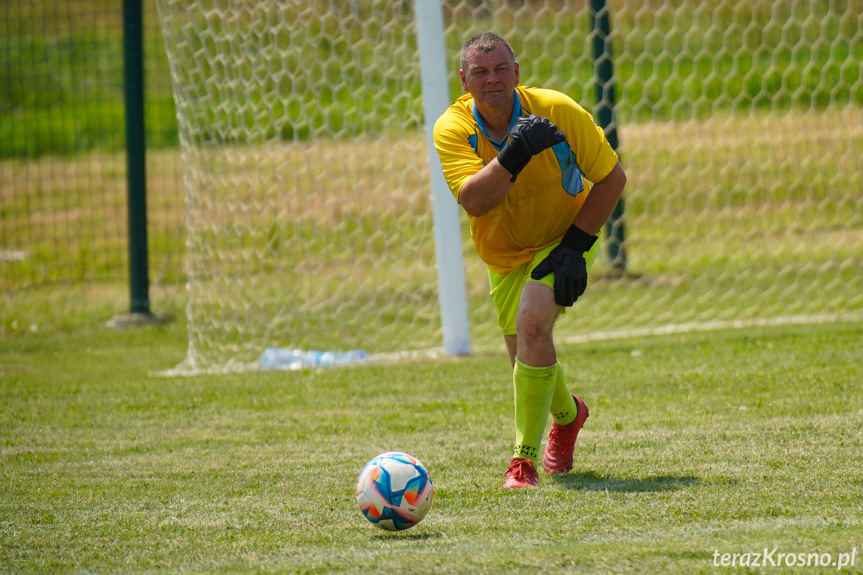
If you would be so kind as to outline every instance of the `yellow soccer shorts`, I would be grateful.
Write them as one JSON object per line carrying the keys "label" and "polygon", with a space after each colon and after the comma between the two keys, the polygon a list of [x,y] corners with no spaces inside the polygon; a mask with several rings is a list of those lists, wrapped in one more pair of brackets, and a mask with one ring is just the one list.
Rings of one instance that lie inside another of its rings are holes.
{"label": "yellow soccer shorts", "polygon": [[[553,290],[554,282],[554,274],[550,274],[539,280],[533,280],[530,276],[534,268],[538,266],[554,247],[559,244],[554,243],[539,252],[528,262],[504,274],[495,274],[489,271],[490,294],[498,317],[498,322],[503,335],[516,335],[516,319],[521,293],[527,281],[538,281],[548,286]],[[590,250],[584,254],[588,272],[594,263],[600,245],[599,237]],[[562,308],[560,313],[565,313],[566,308]]]}

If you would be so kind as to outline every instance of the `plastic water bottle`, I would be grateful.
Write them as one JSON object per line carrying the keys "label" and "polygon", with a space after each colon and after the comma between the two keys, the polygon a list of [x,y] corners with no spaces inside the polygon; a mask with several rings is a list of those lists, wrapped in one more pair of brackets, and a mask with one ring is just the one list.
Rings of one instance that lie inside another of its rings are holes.
{"label": "plastic water bottle", "polygon": [[315,350],[309,350],[281,348],[267,348],[261,356],[259,364],[261,369],[268,370],[276,369],[281,370],[298,370],[317,365],[323,352]]}
{"label": "plastic water bottle", "polygon": [[290,370],[294,371],[319,366],[345,365],[362,362],[368,360],[368,354],[362,350],[352,350],[345,352],[340,352],[279,348],[267,348],[262,355],[259,362],[260,370]]}
{"label": "plastic water bottle", "polygon": [[337,352],[327,351],[322,354],[319,361],[321,365],[327,366],[332,365],[345,365],[363,362],[368,359],[368,354],[362,350],[356,349],[343,352]]}

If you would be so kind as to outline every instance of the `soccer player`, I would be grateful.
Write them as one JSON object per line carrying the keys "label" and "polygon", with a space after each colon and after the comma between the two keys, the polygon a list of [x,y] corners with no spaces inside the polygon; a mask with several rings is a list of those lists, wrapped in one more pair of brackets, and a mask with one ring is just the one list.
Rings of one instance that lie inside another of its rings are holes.
{"label": "soccer player", "polygon": [[470,39],[461,47],[459,76],[465,93],[435,123],[434,140],[448,186],[470,218],[471,235],[477,252],[488,267],[491,294],[512,366],[515,410],[515,451],[505,475],[504,489],[532,487],[538,484],[538,461],[549,412],[554,419],[542,460],[543,471],[552,475],[572,470],[574,444],[589,412],[586,404],[569,390],[557,357],[552,333],[555,322],[585,291],[588,271],[598,251],[600,230],[612,213],[627,180],[617,156],[590,115],[568,96],[556,91],[519,85],[519,64],[508,41],[487,31]]}

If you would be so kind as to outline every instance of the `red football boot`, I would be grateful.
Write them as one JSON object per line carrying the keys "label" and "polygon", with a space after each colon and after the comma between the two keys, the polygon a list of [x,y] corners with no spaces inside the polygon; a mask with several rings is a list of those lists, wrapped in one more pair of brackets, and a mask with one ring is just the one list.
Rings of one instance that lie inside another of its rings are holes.
{"label": "red football boot", "polygon": [[563,426],[553,422],[548,441],[543,456],[542,465],[545,472],[549,474],[561,474],[570,471],[573,466],[573,453],[578,434],[589,415],[587,406],[578,396],[572,395],[577,407],[577,415],[575,420],[569,424]]}
{"label": "red football boot", "polygon": [[504,489],[519,489],[532,487],[536,487],[538,482],[538,473],[529,459],[513,458],[512,459],[505,475]]}

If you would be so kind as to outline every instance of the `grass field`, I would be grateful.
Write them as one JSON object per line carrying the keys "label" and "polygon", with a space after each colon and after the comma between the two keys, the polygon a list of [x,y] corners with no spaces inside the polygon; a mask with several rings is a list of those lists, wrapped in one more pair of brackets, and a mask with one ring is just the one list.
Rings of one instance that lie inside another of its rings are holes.
{"label": "grass field", "polygon": [[[592,414],[578,443],[575,472],[555,480],[543,475],[537,491],[503,492],[500,479],[512,447],[510,374],[503,349],[467,358],[303,372],[164,378],[152,375],[181,361],[187,341],[184,322],[122,331],[104,330],[97,314],[79,313],[79,325],[17,325],[0,333],[0,573],[369,573],[501,573],[510,571],[628,573],[790,572],[789,568],[746,569],[714,566],[724,553],[778,553],[857,554],[851,573],[863,570],[863,469],[863,322],[624,339],[562,346],[558,351],[573,386],[589,403]],[[391,448],[408,451],[428,465],[436,490],[435,506],[422,524],[405,533],[386,534],[364,521],[353,500],[353,483],[364,461]],[[93,311],[112,293],[93,296]],[[838,572],[833,566],[799,572]]]}

